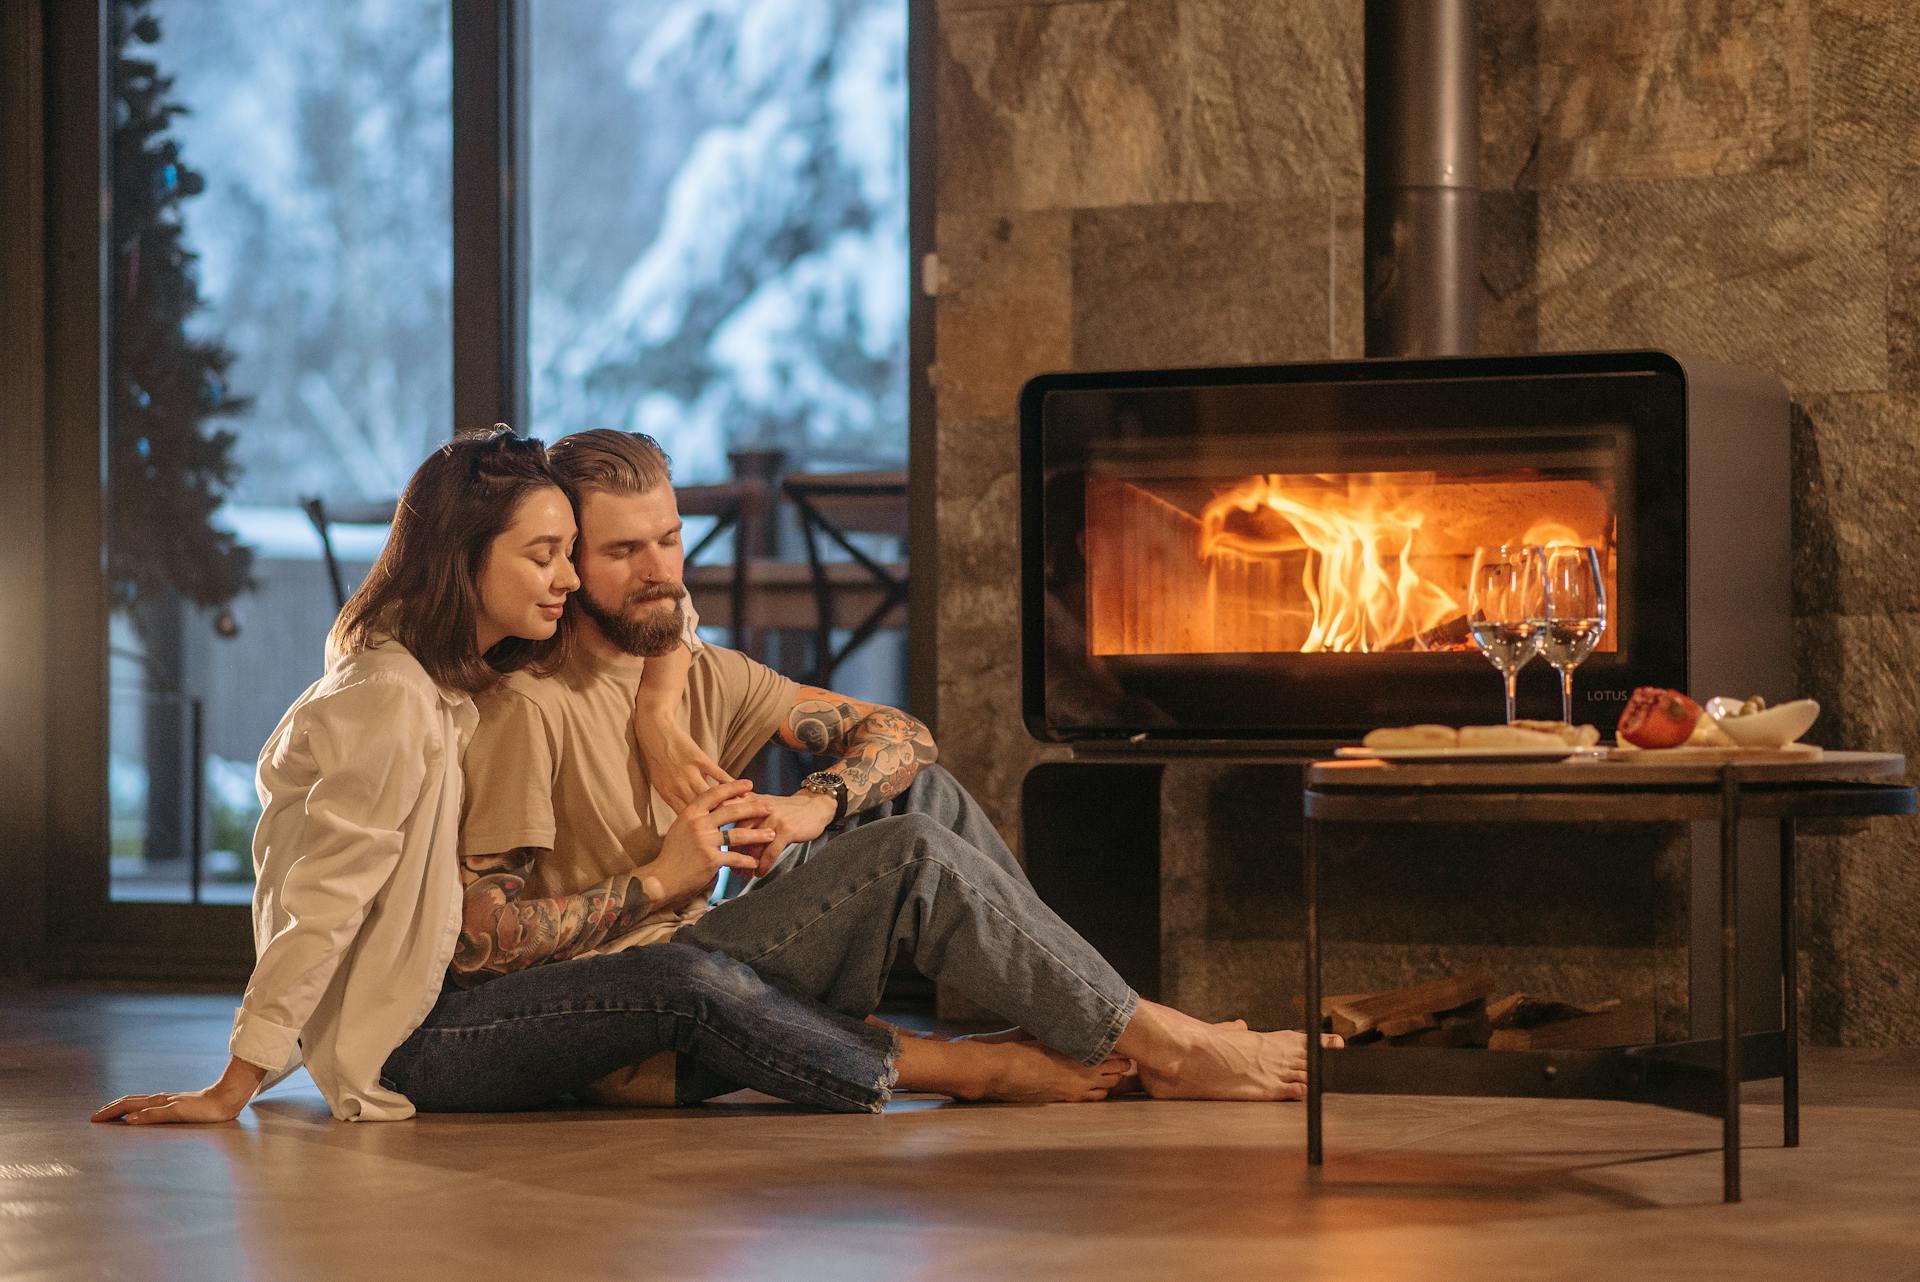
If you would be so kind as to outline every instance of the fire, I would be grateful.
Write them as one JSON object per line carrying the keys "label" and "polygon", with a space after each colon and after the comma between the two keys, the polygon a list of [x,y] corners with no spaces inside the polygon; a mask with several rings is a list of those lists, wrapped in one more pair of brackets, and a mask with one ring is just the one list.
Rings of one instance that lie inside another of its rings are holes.
{"label": "fire", "polygon": [[1562,523],[1551,520],[1543,520],[1530,527],[1519,541],[1521,545],[1546,548],[1565,547],[1580,547],[1590,542],[1577,531]]}
{"label": "fire", "polygon": [[1406,485],[1369,474],[1313,477],[1309,486],[1299,477],[1255,476],[1213,499],[1202,511],[1198,553],[1208,568],[1210,593],[1231,560],[1260,560],[1302,554],[1299,580],[1312,618],[1299,652],[1374,652],[1391,648],[1417,648],[1423,636],[1463,613],[1462,602],[1452,591],[1422,572],[1422,532],[1428,518]]}
{"label": "fire", "polygon": [[[1472,647],[1464,617],[1475,547],[1517,542],[1597,546],[1610,602],[1615,600],[1613,501],[1607,485],[1517,468],[1501,472],[1445,473],[1422,471],[1140,478],[1094,473],[1087,478],[1084,582],[1088,652],[1093,655],[1265,654],[1456,650]],[[1600,649],[1612,650],[1614,630],[1609,628]]]}

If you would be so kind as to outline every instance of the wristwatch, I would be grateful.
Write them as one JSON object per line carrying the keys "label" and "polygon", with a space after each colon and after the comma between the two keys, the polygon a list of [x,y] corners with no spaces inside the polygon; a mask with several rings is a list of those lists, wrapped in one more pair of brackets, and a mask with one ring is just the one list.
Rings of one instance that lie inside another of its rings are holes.
{"label": "wristwatch", "polygon": [[835,800],[835,812],[829,826],[839,823],[847,814],[849,796],[846,780],[842,775],[826,771],[818,771],[805,776],[799,784],[801,790],[822,795],[831,795]]}

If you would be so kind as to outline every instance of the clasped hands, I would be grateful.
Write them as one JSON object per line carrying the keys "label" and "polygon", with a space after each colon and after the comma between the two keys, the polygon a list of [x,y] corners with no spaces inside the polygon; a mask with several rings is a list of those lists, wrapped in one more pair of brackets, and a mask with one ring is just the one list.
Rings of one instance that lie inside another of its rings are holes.
{"label": "clasped hands", "polygon": [[810,841],[822,835],[833,819],[837,803],[832,796],[805,792],[788,797],[755,793],[751,782],[737,779],[708,788],[683,807],[665,836],[659,856],[649,865],[641,886],[656,904],[672,906],[700,894],[711,885],[721,867],[737,868],[753,876],[765,875],[788,846]]}

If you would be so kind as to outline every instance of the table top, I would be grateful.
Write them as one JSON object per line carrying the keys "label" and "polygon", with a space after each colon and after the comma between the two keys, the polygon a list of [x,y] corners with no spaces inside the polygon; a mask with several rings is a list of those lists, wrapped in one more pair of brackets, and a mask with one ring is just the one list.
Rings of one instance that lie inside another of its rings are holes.
{"label": "table top", "polygon": [[1464,789],[1573,791],[1645,788],[1718,789],[1729,771],[1744,788],[1880,780],[1896,783],[1907,767],[1902,754],[1828,750],[1817,758],[1726,763],[1667,760],[1576,758],[1554,762],[1436,762],[1390,763],[1372,760],[1318,761],[1308,769],[1307,786],[1318,789]]}

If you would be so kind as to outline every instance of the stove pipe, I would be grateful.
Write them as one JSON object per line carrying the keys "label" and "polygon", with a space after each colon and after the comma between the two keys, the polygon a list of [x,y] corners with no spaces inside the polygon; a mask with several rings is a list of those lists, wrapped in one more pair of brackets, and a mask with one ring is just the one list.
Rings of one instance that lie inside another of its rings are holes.
{"label": "stove pipe", "polygon": [[1365,11],[1365,245],[1366,285],[1365,352],[1368,357],[1473,354],[1478,340],[1477,173],[1479,141],[1476,58],[1477,0],[1367,0]]}

